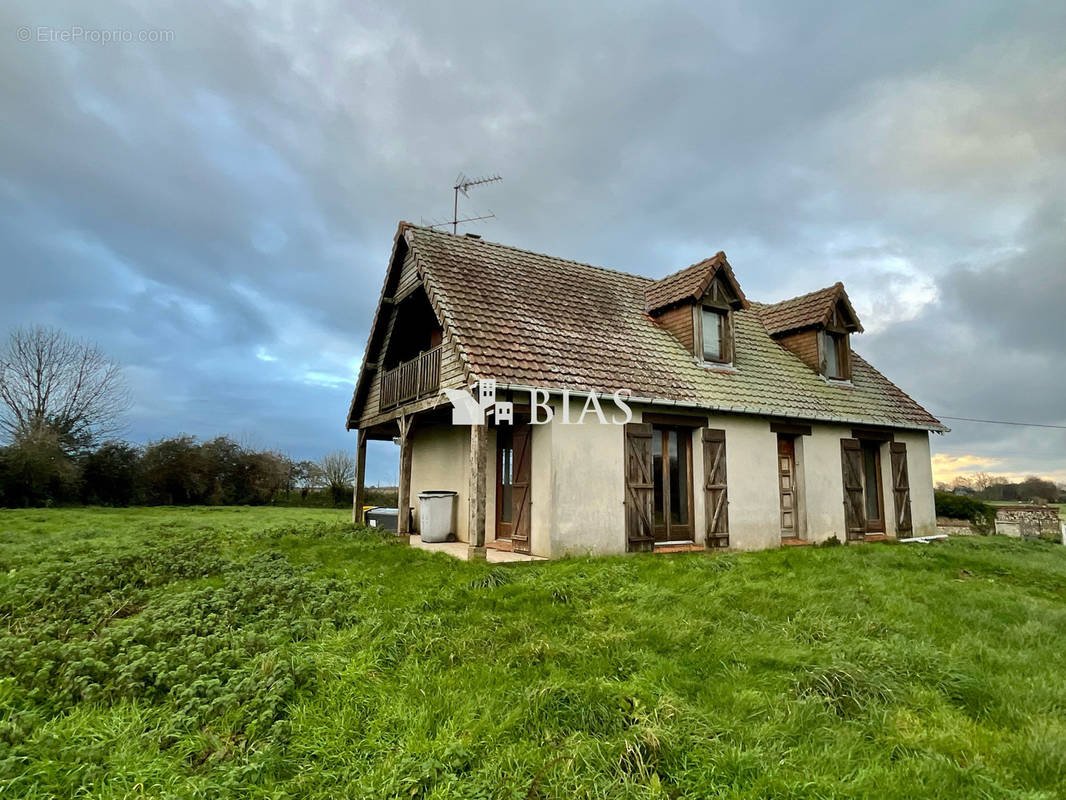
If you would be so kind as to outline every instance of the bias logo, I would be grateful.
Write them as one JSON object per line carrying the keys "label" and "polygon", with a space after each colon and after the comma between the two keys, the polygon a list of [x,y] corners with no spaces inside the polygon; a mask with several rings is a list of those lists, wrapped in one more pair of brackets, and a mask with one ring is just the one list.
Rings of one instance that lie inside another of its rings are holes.
{"label": "bias logo", "polygon": [[[514,402],[496,400],[497,384],[496,379],[481,379],[467,388],[460,389],[442,388],[442,392],[452,404],[452,424],[459,426],[485,425],[489,416],[498,424],[514,424]],[[571,420],[570,408],[571,392],[565,389],[560,392],[562,400],[561,409],[561,424],[584,424],[586,415],[592,414],[600,424],[622,425],[632,421],[633,415],[627,403],[632,394],[628,389],[619,389],[608,397],[623,415],[613,414],[609,422],[604,413],[597,392],[590,392],[576,421]],[[549,404],[549,390],[532,387],[529,391],[530,423],[536,425],[552,422],[555,411]]]}

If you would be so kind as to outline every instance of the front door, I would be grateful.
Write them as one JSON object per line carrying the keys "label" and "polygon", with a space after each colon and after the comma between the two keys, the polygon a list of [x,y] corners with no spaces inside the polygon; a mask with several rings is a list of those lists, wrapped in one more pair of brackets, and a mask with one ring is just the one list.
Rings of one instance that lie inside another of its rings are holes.
{"label": "front door", "polygon": [[691,449],[692,429],[682,428],[653,426],[652,449],[654,492],[653,536],[657,542],[674,541],[690,541],[694,539],[692,504],[692,466]]}
{"label": "front door", "polygon": [[795,445],[794,440],[791,436],[778,435],[778,453],[780,508],[780,525],[782,538],[798,538],[795,476],[796,469],[795,462]]}
{"label": "front door", "polygon": [[862,440],[864,503],[865,503],[866,525],[867,532],[884,532],[885,528],[881,460],[880,455],[881,443],[876,441]]}
{"label": "front door", "polygon": [[531,459],[531,425],[527,422],[520,422],[513,425],[503,424],[496,428],[497,448],[496,474],[497,478],[496,497],[496,539],[512,541],[514,552],[530,553]]}

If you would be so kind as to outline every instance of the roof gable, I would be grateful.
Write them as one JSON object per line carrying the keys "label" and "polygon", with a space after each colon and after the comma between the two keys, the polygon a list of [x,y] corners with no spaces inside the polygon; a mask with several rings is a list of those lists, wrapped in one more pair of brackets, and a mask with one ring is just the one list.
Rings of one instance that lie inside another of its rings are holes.
{"label": "roof gable", "polygon": [[736,308],[747,308],[747,301],[726,258],[725,253],[720,251],[715,256],[703,260],[654,282],[649,283],[645,288],[645,305],[648,313],[655,314],[679,304],[687,302],[697,302],[704,297],[716,277],[724,283],[737,298]]}
{"label": "roof gable", "polygon": [[763,323],[771,336],[778,336],[808,328],[828,326],[836,319],[836,327],[852,332],[861,332],[863,328],[842,284],[838,282],[832,286],[773,304],[760,305],[759,310]]}

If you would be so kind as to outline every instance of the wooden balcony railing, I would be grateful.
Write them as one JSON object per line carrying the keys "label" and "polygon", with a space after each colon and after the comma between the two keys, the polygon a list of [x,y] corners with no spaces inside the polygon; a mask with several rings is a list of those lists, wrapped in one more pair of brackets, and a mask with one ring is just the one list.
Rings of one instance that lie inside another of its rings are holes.
{"label": "wooden balcony railing", "polygon": [[439,390],[441,358],[441,346],[422,353],[414,359],[402,363],[395,368],[385,372],[381,383],[380,396],[380,409],[385,410],[435,393]]}

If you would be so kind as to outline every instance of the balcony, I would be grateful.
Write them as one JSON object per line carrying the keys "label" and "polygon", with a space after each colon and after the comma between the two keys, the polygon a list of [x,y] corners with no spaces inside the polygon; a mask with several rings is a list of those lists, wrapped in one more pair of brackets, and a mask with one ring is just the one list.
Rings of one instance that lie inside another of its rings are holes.
{"label": "balcony", "polygon": [[384,373],[380,388],[380,410],[384,411],[415,400],[435,394],[439,390],[441,358],[441,345],[428,351],[423,352],[416,358],[403,363]]}

